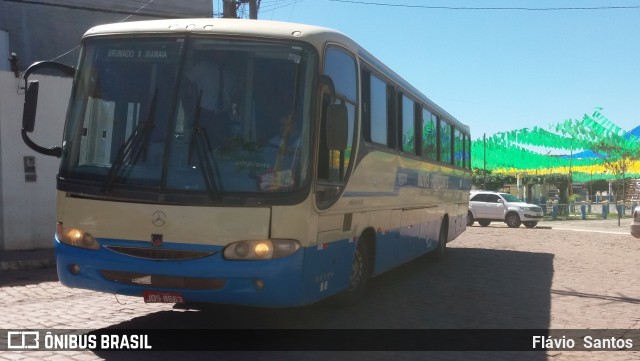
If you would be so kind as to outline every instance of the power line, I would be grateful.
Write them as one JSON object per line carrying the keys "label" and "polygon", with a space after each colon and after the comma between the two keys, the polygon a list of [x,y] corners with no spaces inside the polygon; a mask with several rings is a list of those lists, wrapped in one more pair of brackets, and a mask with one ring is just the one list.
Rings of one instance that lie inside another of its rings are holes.
{"label": "power line", "polygon": [[122,20],[120,21],[123,22],[127,20],[133,16],[137,14],[143,9],[153,2],[155,0],[149,0],[149,1],[140,7],[134,12],[129,15]]}
{"label": "power line", "polygon": [[632,9],[640,9],[640,6],[607,6],[585,7],[546,7],[542,8],[524,7],[469,7],[447,6],[414,5],[410,4],[397,4],[373,2],[349,0],[328,0],[335,2],[347,3],[364,5],[377,6],[408,8],[434,9],[449,10],[497,10],[542,11],[563,11],[586,10],[609,10]]}
{"label": "power line", "polygon": [[304,0],[276,0],[269,2],[263,1],[261,8],[260,7],[261,12],[266,12],[273,11],[290,6],[295,5],[303,1]]}
{"label": "power line", "polygon": [[[110,9],[97,7],[74,5],[69,4],[53,3],[35,0],[0,0],[6,2],[11,2],[21,4],[37,5],[62,8],[76,10],[116,14],[131,15],[133,9],[120,10],[115,7]],[[161,18],[173,18],[181,16],[186,16],[191,17],[201,15],[200,13],[194,12],[187,12],[180,14],[159,10],[152,12],[139,12],[134,15]]]}

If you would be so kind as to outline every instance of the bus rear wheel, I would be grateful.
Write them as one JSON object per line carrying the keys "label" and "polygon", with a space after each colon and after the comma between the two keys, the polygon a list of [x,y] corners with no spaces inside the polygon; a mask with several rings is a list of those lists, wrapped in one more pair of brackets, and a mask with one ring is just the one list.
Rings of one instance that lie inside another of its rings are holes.
{"label": "bus rear wheel", "polygon": [[436,260],[440,260],[444,259],[446,253],[448,234],[448,222],[443,222],[440,229],[438,242],[438,247],[435,251],[434,255]]}
{"label": "bus rear wheel", "polygon": [[475,220],[472,213],[469,210],[467,214],[467,219],[466,223],[467,227],[469,227],[473,225],[475,221]]}

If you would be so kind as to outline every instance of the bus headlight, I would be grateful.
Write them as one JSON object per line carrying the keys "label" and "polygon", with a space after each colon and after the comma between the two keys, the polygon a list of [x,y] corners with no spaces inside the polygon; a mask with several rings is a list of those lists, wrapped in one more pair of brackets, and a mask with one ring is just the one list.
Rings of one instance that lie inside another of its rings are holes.
{"label": "bus headlight", "polygon": [[79,229],[67,227],[64,227],[62,223],[58,221],[56,229],[56,238],[61,242],[65,244],[81,248],[87,249],[98,250],[100,247],[99,243],[96,240],[92,235]]}
{"label": "bus headlight", "polygon": [[268,240],[247,240],[235,242],[228,245],[224,250],[223,255],[225,259],[232,260],[265,260],[286,257],[296,252],[300,247],[299,241],[288,239],[270,239]]}

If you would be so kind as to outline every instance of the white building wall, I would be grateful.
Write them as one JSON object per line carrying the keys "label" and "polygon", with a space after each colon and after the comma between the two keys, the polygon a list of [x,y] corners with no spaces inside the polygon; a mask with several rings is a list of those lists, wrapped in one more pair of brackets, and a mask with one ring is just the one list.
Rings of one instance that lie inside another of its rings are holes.
{"label": "white building wall", "polygon": [[0,71],[9,71],[10,69],[9,57],[11,53],[10,54],[9,47],[9,35],[7,31],[0,29]]}
{"label": "white building wall", "polygon": [[[0,218],[0,250],[27,250],[53,247],[53,237],[55,230],[55,193],[56,183],[55,178],[58,171],[59,162],[58,158],[38,154],[25,145],[20,135],[24,97],[24,89],[18,89],[24,85],[23,79],[16,79],[13,73],[0,70]],[[72,80],[68,78],[32,75],[29,80],[39,79],[40,85],[35,131],[29,135],[37,144],[47,147],[60,146]],[[35,156],[36,182],[25,181],[24,156]]]}

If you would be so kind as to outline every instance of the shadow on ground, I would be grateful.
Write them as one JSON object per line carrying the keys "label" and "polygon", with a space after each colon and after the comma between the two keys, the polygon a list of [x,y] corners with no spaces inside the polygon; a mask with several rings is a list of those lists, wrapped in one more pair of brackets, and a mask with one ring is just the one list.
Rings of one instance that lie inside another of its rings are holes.
{"label": "shadow on ground", "polygon": [[45,282],[58,282],[57,272],[54,263],[54,265],[42,268],[27,270],[0,271],[0,287],[10,286],[15,287],[29,285],[33,285]]}
{"label": "shadow on ground", "polygon": [[[309,306],[289,309],[265,309],[224,305],[213,305],[203,310],[195,311],[176,310],[159,312],[140,317],[96,331],[108,333],[110,329],[174,329],[177,334],[186,332],[206,344],[216,345],[215,329],[252,329],[251,335],[262,329],[519,329],[548,329],[550,322],[550,295],[553,272],[553,255],[549,254],[482,249],[450,248],[444,261],[435,263],[428,258],[422,258],[373,279],[363,300],[355,306],[347,308],[332,308],[323,303]],[[546,360],[545,352],[515,352],[498,355],[494,352],[476,352],[472,355],[458,352],[368,352],[363,350],[351,352],[318,351],[310,352],[280,352],[237,351],[200,353],[188,352],[130,352],[97,351],[97,355],[107,360],[145,359],[272,360],[321,360],[332,359],[375,360],[392,359],[396,360],[441,359],[494,359],[499,358],[537,360]],[[264,330],[264,336],[269,337],[269,330]],[[245,341],[250,350],[251,339]]]}

